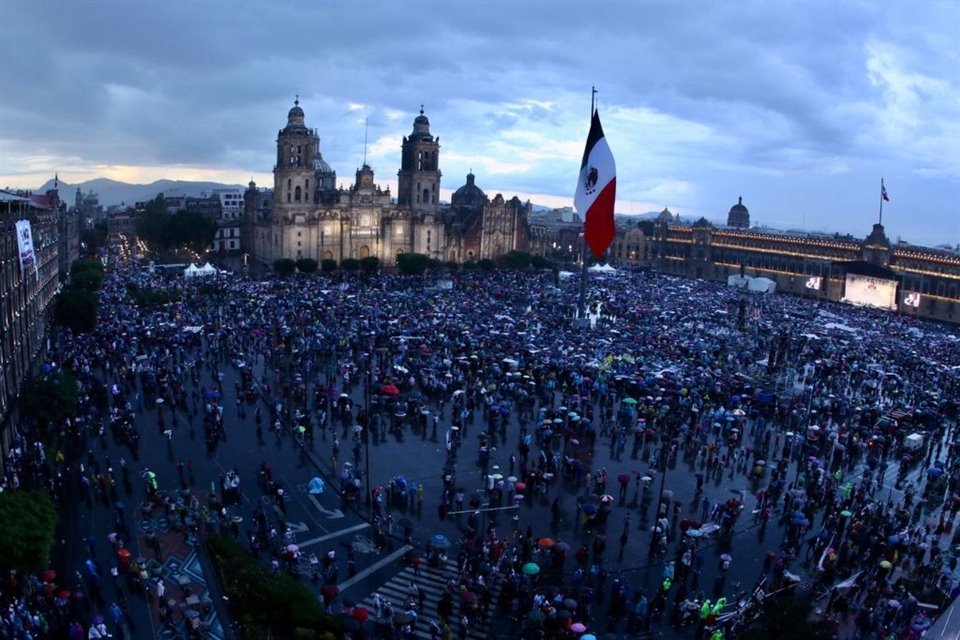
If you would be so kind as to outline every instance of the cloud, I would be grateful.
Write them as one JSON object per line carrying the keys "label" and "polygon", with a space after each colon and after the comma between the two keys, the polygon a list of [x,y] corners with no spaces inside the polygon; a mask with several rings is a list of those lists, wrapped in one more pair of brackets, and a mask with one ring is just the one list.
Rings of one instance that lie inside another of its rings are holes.
{"label": "cloud", "polygon": [[362,162],[365,129],[368,159],[380,178],[395,178],[401,144],[422,104],[440,141],[444,184],[458,186],[471,167],[485,192],[522,193],[569,202],[587,131],[591,84],[597,86],[600,114],[617,163],[620,201],[626,208],[671,205],[690,215],[721,216],[740,192],[746,194],[765,218],[838,226],[863,236],[873,223],[876,184],[882,174],[899,189],[897,207],[891,207],[888,233],[940,241],[945,228],[960,242],[960,99],[960,5],[954,2],[833,3],[828,11],[813,11],[807,2],[676,3],[603,1],[584,4],[530,0],[511,3],[509,21],[496,6],[474,2],[242,3],[207,1],[198,3],[4,0],[0,12],[0,183],[34,188],[57,169],[87,175],[101,167],[126,167],[125,171],[222,172],[238,183],[271,171],[276,136],[297,93],[310,125],[320,133],[323,156],[345,178]]}

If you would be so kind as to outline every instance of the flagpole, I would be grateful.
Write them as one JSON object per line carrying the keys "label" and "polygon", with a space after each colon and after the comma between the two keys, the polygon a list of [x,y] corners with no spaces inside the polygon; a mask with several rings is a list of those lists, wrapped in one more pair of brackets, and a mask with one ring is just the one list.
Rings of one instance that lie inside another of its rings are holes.
{"label": "flagpole", "polygon": [[[577,320],[583,328],[588,326],[585,313],[586,295],[586,284],[588,275],[587,266],[587,246],[585,236],[585,226],[584,233],[581,234],[581,247],[580,249],[581,261],[580,287],[579,292],[577,312]],[[598,91],[592,86],[591,100],[590,121],[592,127],[592,121],[595,111],[595,98]],[[584,224],[586,221],[586,212],[580,212],[584,217]]]}
{"label": "flagpole", "polygon": [[881,178],[880,206],[879,215],[879,219],[878,223],[882,226],[882,215],[883,203],[884,199],[883,197],[884,189],[883,178]]}

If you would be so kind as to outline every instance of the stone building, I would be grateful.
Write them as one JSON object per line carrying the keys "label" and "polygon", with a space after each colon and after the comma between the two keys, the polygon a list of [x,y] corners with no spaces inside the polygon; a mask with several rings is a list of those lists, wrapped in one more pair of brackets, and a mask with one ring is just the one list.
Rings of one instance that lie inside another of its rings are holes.
{"label": "stone building", "polygon": [[[733,225],[717,228],[703,217],[692,224],[685,224],[662,214],[654,225],[653,248],[653,266],[663,273],[725,282],[730,275],[761,276],[775,280],[778,291],[827,300],[857,302],[851,288],[865,281],[868,287],[889,291],[889,304],[880,305],[899,312],[956,323],[960,322],[960,253],[889,241],[881,224],[875,224],[869,235],[862,240],[848,236],[777,231],[758,228],[748,229]],[[730,210],[737,223],[748,224],[748,214],[741,200]]]}
{"label": "stone building", "polygon": [[[45,351],[49,325],[52,319],[54,298],[58,290],[60,279],[60,250],[69,243],[61,243],[62,211],[57,190],[52,190],[43,195],[0,191],[0,449],[5,460],[11,442],[12,426],[17,420],[17,400],[29,373]],[[21,268],[15,224],[21,220],[29,220],[37,268]]]}
{"label": "stone building", "polygon": [[288,113],[286,126],[278,132],[273,190],[262,190],[252,181],[245,195],[241,237],[243,249],[253,260],[269,265],[280,258],[342,261],[377,256],[384,265],[393,265],[398,255],[409,252],[421,253],[435,259],[461,262],[473,259],[496,258],[512,250],[525,250],[529,243],[528,204],[498,195],[490,201],[469,174],[465,185],[456,191],[450,205],[441,204],[440,140],[431,133],[429,120],[421,108],[409,135],[402,137],[396,199],[389,189],[376,184],[374,171],[367,163],[357,169],[352,186],[336,187],[336,173],[322,157],[318,132],[306,126],[303,110],[297,100]]}

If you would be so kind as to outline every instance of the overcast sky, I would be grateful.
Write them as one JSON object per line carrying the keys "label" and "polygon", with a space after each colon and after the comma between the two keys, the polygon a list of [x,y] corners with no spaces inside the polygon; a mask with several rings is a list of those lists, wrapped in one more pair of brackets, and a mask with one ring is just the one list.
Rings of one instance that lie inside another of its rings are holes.
{"label": "overcast sky", "polygon": [[402,136],[408,134],[421,103],[440,142],[444,195],[463,184],[471,167],[481,188],[554,206],[571,205],[588,124],[591,85],[598,87],[598,107],[618,169],[618,213],[638,213],[663,209],[721,221],[741,194],[755,224],[866,235],[878,216],[881,175],[892,200],[883,207],[887,235],[920,244],[960,243],[960,2],[756,2],[502,1],[197,2],[3,0],[0,4],[0,186],[38,187],[56,171],[68,183],[100,176],[145,183],[159,178],[204,179],[271,186],[276,136],[297,93],[309,126],[319,130],[322,154],[346,183],[363,160],[364,120],[369,120],[367,157],[380,182],[394,191]]}

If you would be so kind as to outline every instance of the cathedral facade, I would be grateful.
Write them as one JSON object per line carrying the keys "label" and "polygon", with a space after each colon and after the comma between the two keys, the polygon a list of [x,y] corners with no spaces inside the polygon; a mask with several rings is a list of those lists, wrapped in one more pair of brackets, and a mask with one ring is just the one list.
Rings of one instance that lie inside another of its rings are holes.
{"label": "cathedral facade", "polygon": [[458,262],[486,258],[494,259],[513,250],[526,250],[529,236],[528,216],[531,206],[515,197],[507,201],[499,193],[492,201],[475,185],[472,173],[448,205],[440,203],[440,140],[430,132],[430,124],[422,109],[414,120],[412,133],[402,138],[397,197],[375,183],[373,168],[365,164],[357,170],[353,184],[345,188],[336,186],[336,174],[321,155],[319,134],[305,125],[304,113],[297,100],[288,113],[287,125],[278,132],[273,192],[261,190],[251,181],[245,195],[242,233],[243,248],[253,260],[269,265],[279,259],[336,260],[378,257],[383,265],[393,265],[398,255],[409,252],[420,253],[439,260]]}

